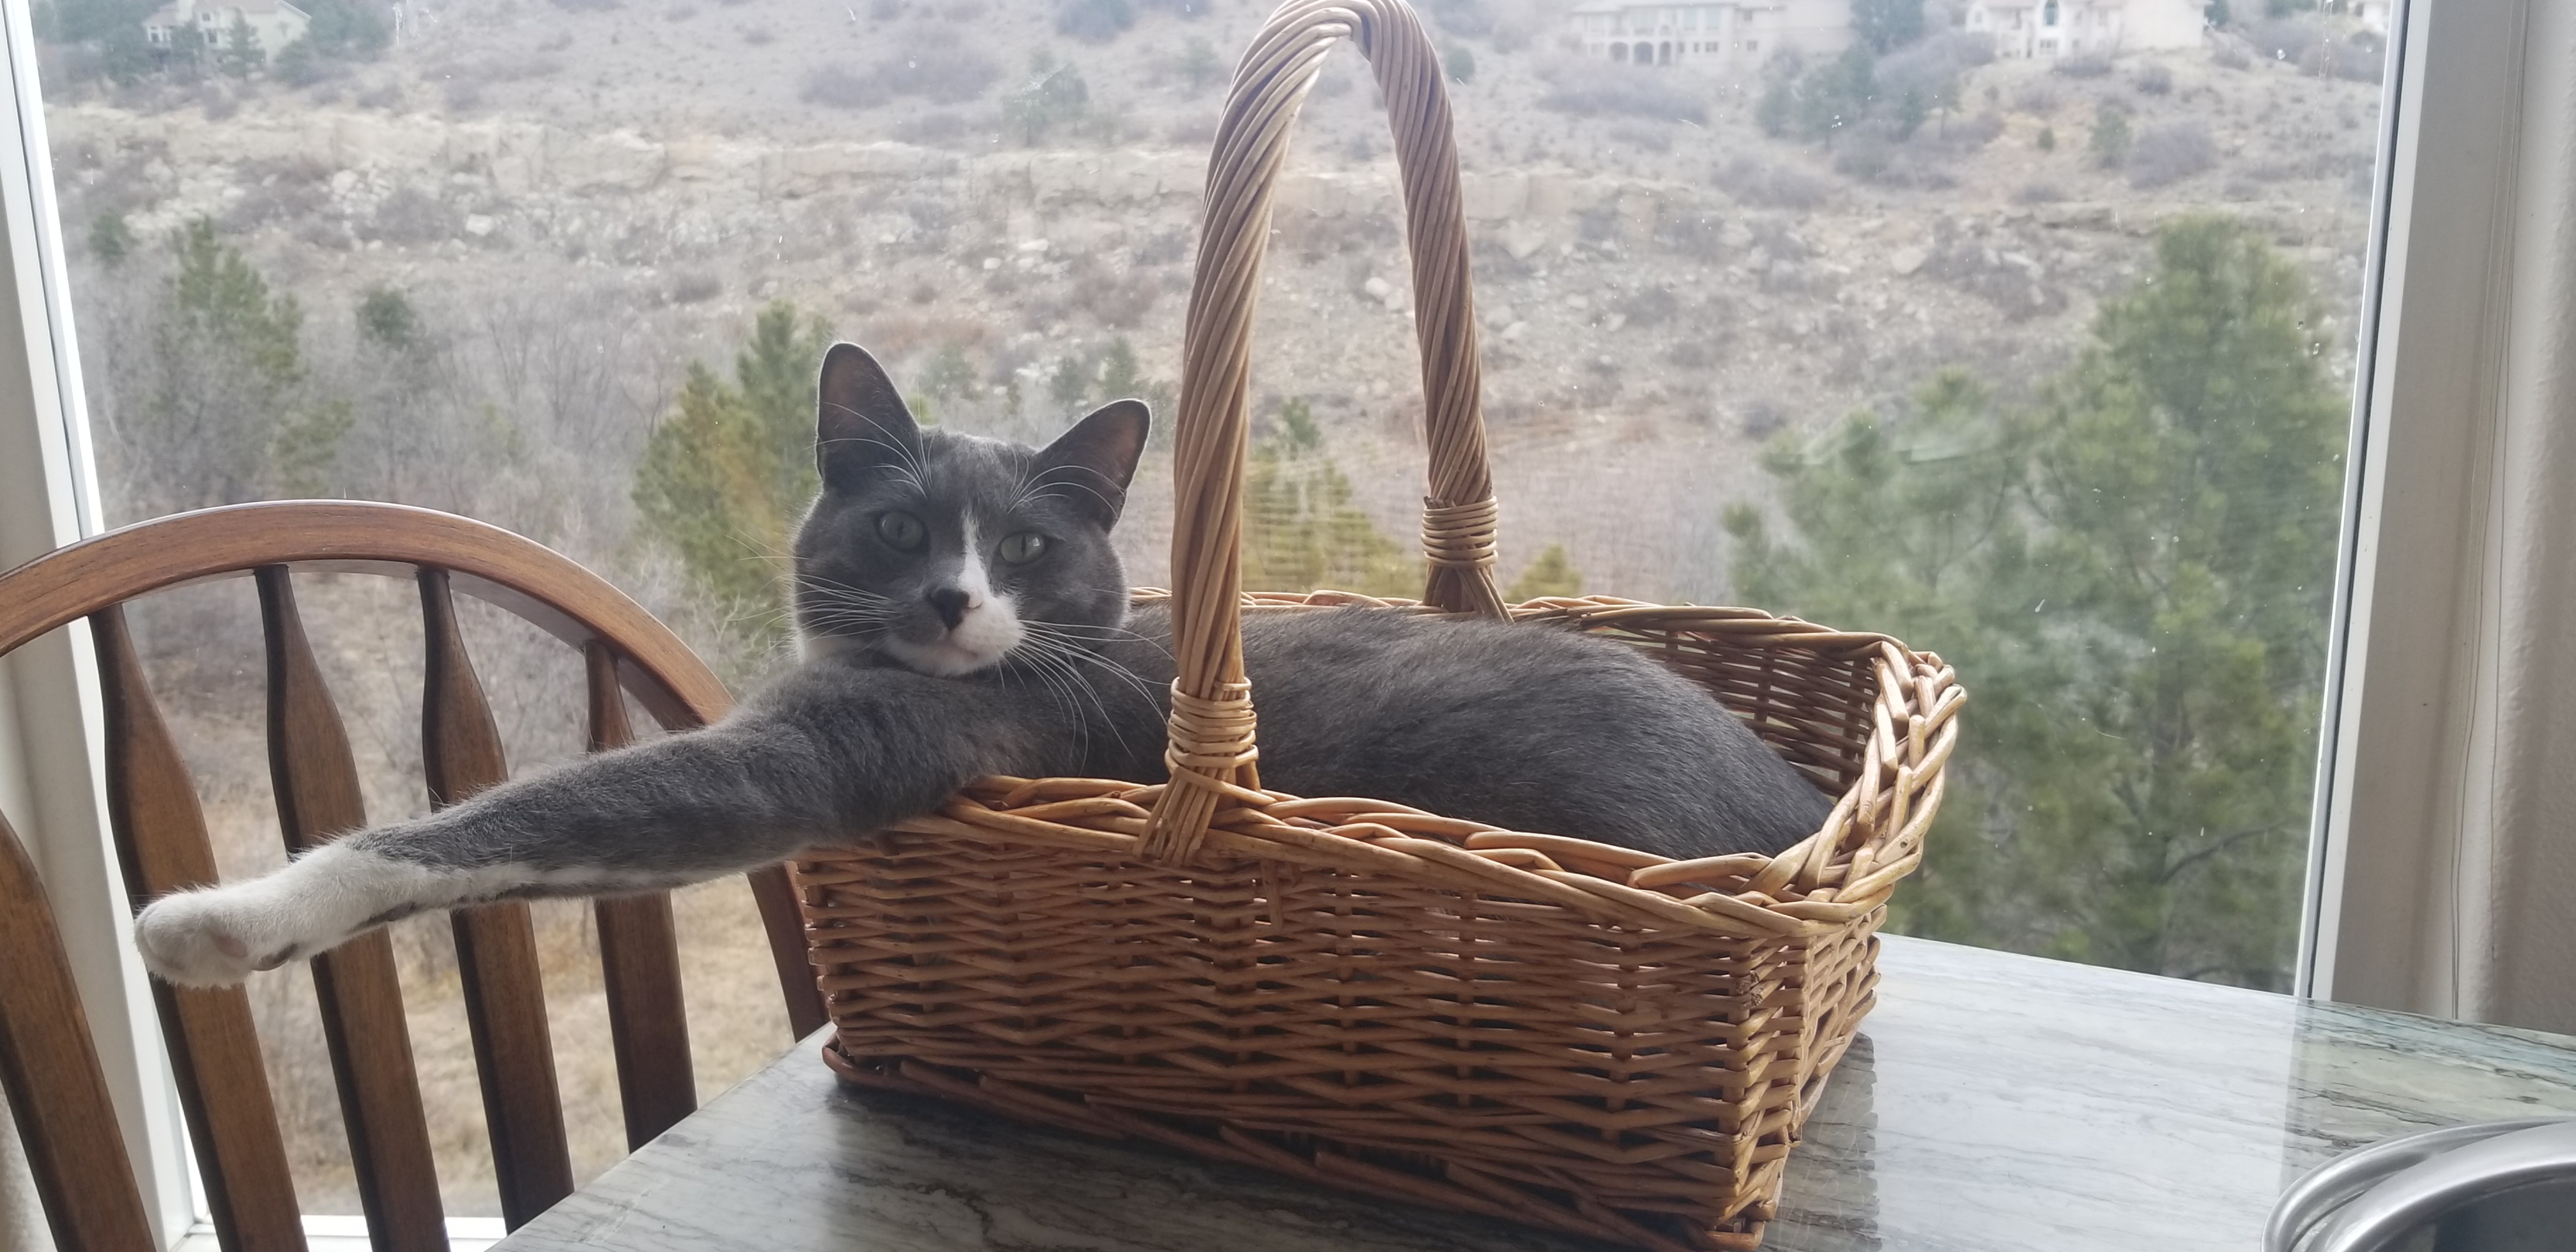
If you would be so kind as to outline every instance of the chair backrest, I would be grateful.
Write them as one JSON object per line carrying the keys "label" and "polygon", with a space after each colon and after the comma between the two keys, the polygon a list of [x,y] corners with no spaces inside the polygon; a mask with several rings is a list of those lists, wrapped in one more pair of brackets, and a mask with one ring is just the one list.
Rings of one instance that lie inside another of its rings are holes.
{"label": "chair backrest", "polygon": [[[366,824],[351,747],[298,618],[291,569],[378,573],[417,581],[426,637],[421,746],[431,802],[447,805],[508,776],[500,736],[458,630],[453,598],[459,592],[509,610],[584,653],[592,751],[631,739],[621,688],[673,731],[707,723],[730,705],[720,682],[664,625],[590,571],[535,542],[468,519],[400,506],[355,502],[284,502],[226,507],[154,520],[68,546],[0,575],[0,657],[73,619],[90,621],[103,690],[111,827],[132,906],[218,876],[196,790],[142,673],[120,606],[155,589],[232,574],[256,578],[266,646],[267,738],[280,829],[293,852]],[[67,1252],[145,1247],[143,1213],[46,898],[22,847],[0,818],[0,1068],[57,1242]],[[390,942],[381,930],[313,960],[312,973],[362,1203],[377,1250],[446,1249],[443,1212]],[[528,907],[516,902],[456,911],[453,920],[459,969],[505,1221],[513,1229],[571,1192],[572,1171]],[[244,989],[179,989],[156,982],[153,989],[214,1224],[226,1252],[303,1247],[301,1216]],[[598,941],[629,1148],[639,1146],[696,1108],[670,899],[662,893],[598,902]],[[797,1038],[825,1023],[792,891],[782,868],[750,875]]]}

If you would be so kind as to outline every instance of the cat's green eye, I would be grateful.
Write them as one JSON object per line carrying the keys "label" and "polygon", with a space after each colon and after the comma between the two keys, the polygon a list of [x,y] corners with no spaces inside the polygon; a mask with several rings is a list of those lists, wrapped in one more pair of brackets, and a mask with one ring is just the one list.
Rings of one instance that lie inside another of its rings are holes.
{"label": "cat's green eye", "polygon": [[906,512],[894,511],[880,515],[877,522],[878,533],[890,545],[901,551],[910,552],[920,550],[926,539],[926,526],[918,517]]}
{"label": "cat's green eye", "polygon": [[1015,565],[1027,563],[1036,559],[1046,551],[1048,541],[1044,535],[1034,532],[1021,532],[1007,537],[999,545],[998,554],[1004,562]]}

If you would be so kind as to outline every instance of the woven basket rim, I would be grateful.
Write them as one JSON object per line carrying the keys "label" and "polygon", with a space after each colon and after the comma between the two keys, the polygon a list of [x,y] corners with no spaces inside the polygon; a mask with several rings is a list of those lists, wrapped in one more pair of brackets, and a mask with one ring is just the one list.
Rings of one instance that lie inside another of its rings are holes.
{"label": "woven basket rim", "polygon": [[[1818,934],[1850,923],[1885,905],[1896,884],[1920,864],[1925,831],[1940,805],[1966,693],[1937,654],[1916,652],[1883,633],[1844,631],[1746,608],[1675,606],[1604,596],[1538,598],[1511,607],[1513,619],[1607,630],[1705,616],[1722,623],[1727,646],[1824,648],[1874,657],[1873,729],[1858,772],[1818,830],[1776,854],[1738,852],[1681,860],[1576,835],[1518,831],[1367,797],[1312,797],[1237,785],[1190,865],[1273,863],[1437,882],[1487,895],[1564,905],[1612,925],[1703,929],[1748,939]],[[991,776],[960,789],[939,811],[889,827],[908,833],[1044,844],[1093,852],[1105,860],[1144,863],[1145,824],[1172,784],[1105,779]],[[1244,608],[1261,612],[1354,606],[1437,614],[1421,602],[1323,591],[1244,594]],[[1139,587],[1137,597],[1150,603],[1160,590]],[[804,860],[829,860],[829,850],[816,848]]]}

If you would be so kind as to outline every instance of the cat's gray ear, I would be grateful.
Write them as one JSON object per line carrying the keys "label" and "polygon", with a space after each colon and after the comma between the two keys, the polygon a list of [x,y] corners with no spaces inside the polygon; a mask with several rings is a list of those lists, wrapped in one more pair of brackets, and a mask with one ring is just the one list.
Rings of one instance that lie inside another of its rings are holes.
{"label": "cat's gray ear", "polygon": [[889,467],[917,473],[920,462],[920,437],[917,423],[888,375],[871,355],[855,344],[835,343],[827,352],[820,375],[816,441],[817,468],[827,488],[851,489],[861,485],[872,472]]}
{"label": "cat's gray ear", "polygon": [[1089,511],[1103,526],[1114,525],[1151,429],[1150,411],[1143,402],[1128,399],[1115,401],[1088,415],[1038,454],[1032,486],[1056,488],[1051,493]]}

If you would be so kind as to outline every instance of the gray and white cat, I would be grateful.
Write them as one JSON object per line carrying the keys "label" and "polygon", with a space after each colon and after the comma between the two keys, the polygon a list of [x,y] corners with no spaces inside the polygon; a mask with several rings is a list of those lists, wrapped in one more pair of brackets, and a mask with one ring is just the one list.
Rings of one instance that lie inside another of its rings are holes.
{"label": "gray and white cat", "polygon": [[[175,984],[218,985],[321,951],[401,916],[512,897],[606,894],[674,886],[745,870],[937,808],[959,785],[984,774],[1162,779],[1169,629],[1160,609],[1130,614],[1123,571],[1108,539],[1149,431],[1146,407],[1131,399],[1100,408],[1043,450],[918,426],[878,363],[853,345],[832,347],[821,371],[817,447],[822,489],[793,544],[803,661],[720,722],[513,781],[428,817],[357,831],[259,879],[168,896],[139,914],[136,937],[150,970]],[[1702,691],[1627,646],[1547,628],[1354,610],[1253,616],[1245,626],[1245,663],[1259,700],[1263,785],[1289,793],[1369,795],[1514,829],[1582,835],[1679,857],[1780,849],[1817,827],[1828,800]]]}

